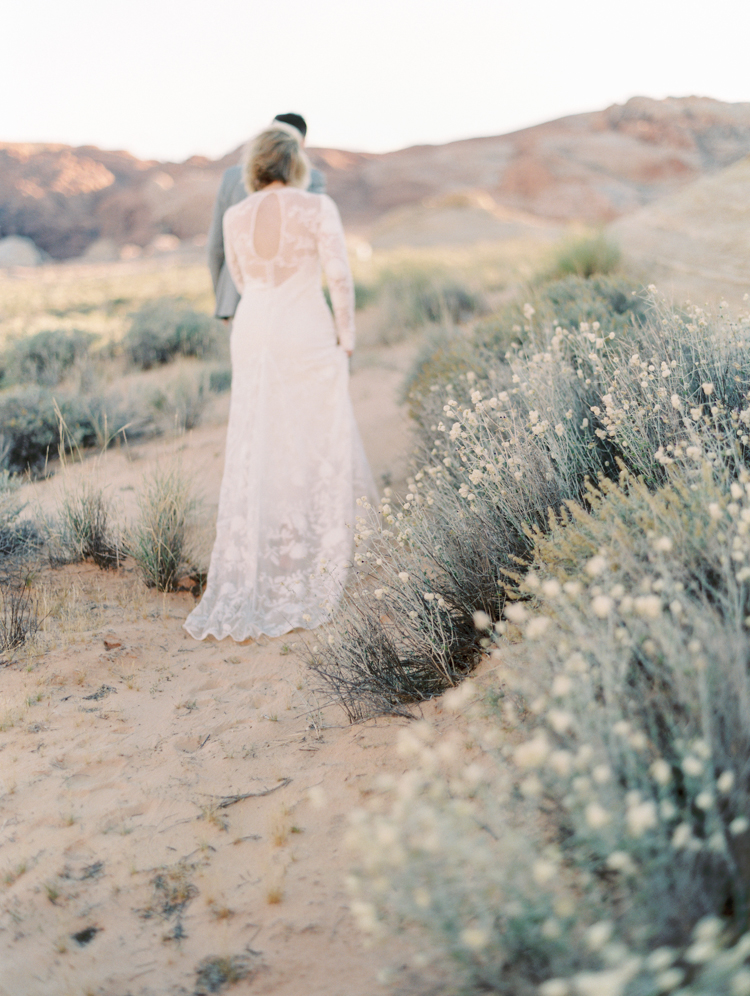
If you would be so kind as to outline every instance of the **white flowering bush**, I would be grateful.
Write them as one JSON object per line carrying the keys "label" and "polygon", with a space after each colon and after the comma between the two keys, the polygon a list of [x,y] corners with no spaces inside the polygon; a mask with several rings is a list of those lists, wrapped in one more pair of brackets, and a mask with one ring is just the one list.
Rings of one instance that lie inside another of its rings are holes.
{"label": "white flowering bush", "polygon": [[[620,337],[596,327],[540,329],[530,348],[510,356],[507,366],[467,380],[468,404],[449,392],[404,505],[387,500],[372,546],[359,552],[361,576],[370,593],[360,604],[360,628],[391,635],[399,663],[411,639],[442,678],[433,688],[456,684],[484,649],[499,658],[498,682],[487,698],[466,681],[444,697],[445,708],[467,712],[472,755],[421,722],[403,734],[408,774],[387,784],[371,807],[354,815],[350,837],[358,865],[351,881],[353,911],[369,933],[414,930],[415,967],[438,958],[451,965],[460,991],[555,996],[653,996],[658,993],[750,995],[750,676],[750,472],[747,468],[750,374],[746,320],[712,319],[695,310],[669,314],[655,301],[653,321]],[[327,661],[332,673],[343,661],[335,645]],[[520,656],[505,640],[522,640]]]}
{"label": "white flowering bush", "polygon": [[[714,461],[697,468],[687,461],[669,470],[672,481],[655,494],[641,481],[627,479],[589,494],[589,511],[573,507],[547,532],[537,532],[532,566],[518,587],[529,600],[507,606],[507,621],[523,633],[529,665],[504,671],[495,707],[475,712],[468,738],[482,751],[467,767],[455,742],[438,741],[425,723],[407,731],[401,748],[413,758],[410,774],[391,785],[377,812],[356,814],[351,837],[362,862],[352,882],[357,915],[371,932],[419,924],[426,939],[416,958],[448,957],[468,989],[548,996],[638,996],[679,990],[680,994],[748,993],[750,937],[743,935],[750,899],[750,804],[747,772],[750,760],[750,619],[747,615],[750,547],[750,473],[719,479]],[[505,624],[477,615],[476,623],[502,648]],[[448,708],[463,707],[475,692],[466,684],[445,701]]]}
{"label": "white flowering bush", "polygon": [[[444,329],[441,334],[429,337],[406,381],[404,395],[417,426],[431,439],[430,427],[449,393],[453,392],[463,406],[477,386],[484,389],[484,382],[502,366],[507,352],[538,336],[540,329],[551,337],[557,327],[577,330],[582,323],[620,334],[645,323],[651,310],[651,303],[641,289],[621,278],[598,276],[591,279],[574,277],[542,283],[529,289],[527,298],[512,302],[493,317],[477,324],[470,330]],[[468,383],[463,375],[473,373],[473,383]]]}
{"label": "white flowering bush", "polygon": [[462,679],[476,661],[482,646],[472,625],[473,613],[483,611],[495,622],[501,617],[506,599],[517,595],[514,577],[529,559],[533,532],[547,530],[550,512],[557,513],[569,502],[587,504],[587,489],[600,479],[617,479],[623,468],[640,475],[652,490],[663,485],[673,462],[731,468],[744,462],[750,418],[749,320],[735,322],[723,314],[714,321],[695,308],[684,314],[667,310],[653,295],[651,320],[622,332],[583,322],[574,330],[535,321],[535,308],[526,306],[529,343],[479,377],[471,369],[463,374],[461,391],[454,384],[438,385],[432,404],[442,403],[417,456],[418,465],[404,500],[385,499],[380,525],[360,529],[372,547],[358,555],[359,576],[335,621],[338,637],[310,660],[317,673],[343,700],[353,718],[390,707],[402,711],[407,701],[432,696]]}

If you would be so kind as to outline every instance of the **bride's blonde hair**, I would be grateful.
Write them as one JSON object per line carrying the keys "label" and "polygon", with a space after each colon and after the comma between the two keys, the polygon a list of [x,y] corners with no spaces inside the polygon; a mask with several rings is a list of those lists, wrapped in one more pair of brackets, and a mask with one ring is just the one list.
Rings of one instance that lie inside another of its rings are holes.
{"label": "bride's blonde hair", "polygon": [[274,126],[263,131],[248,143],[243,158],[243,178],[246,189],[251,193],[262,189],[269,184],[276,181],[306,190],[310,177],[310,165],[300,145],[300,136],[296,129]]}

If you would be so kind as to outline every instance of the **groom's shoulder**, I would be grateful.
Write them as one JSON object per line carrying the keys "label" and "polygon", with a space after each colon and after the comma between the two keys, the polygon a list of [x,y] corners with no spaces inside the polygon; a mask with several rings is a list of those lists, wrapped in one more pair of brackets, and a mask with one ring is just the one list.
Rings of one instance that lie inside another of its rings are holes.
{"label": "groom's shoulder", "polygon": [[243,199],[247,194],[244,184],[241,166],[238,164],[228,168],[223,172],[220,188],[220,194],[233,204]]}

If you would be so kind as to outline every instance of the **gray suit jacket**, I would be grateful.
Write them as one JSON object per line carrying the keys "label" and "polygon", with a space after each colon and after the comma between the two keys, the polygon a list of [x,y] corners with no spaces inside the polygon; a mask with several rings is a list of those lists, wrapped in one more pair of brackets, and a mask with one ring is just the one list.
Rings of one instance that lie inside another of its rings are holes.
{"label": "gray suit jacket", "polygon": [[[219,318],[233,318],[240,296],[234,285],[226,264],[223,237],[223,216],[228,208],[242,201],[248,194],[243,182],[241,166],[237,165],[229,168],[224,172],[217,196],[207,241],[208,261],[216,297],[215,316]],[[312,169],[308,191],[315,193],[325,193],[325,177],[319,170]]]}

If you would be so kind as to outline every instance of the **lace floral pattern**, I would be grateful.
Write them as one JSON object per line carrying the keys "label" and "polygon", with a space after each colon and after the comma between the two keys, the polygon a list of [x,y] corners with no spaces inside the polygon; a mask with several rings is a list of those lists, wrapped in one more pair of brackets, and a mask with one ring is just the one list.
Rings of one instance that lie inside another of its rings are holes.
{"label": "lace floral pattern", "polygon": [[[354,418],[348,391],[348,361],[345,351],[354,345],[354,298],[343,233],[337,209],[329,197],[285,187],[253,194],[224,214],[226,261],[241,296],[230,337],[233,377],[225,460],[214,545],[204,597],[184,625],[194,638],[232,636],[237,642],[264,633],[275,637],[297,627],[312,628],[325,620],[340,594],[352,556],[355,499],[362,494],[375,501],[375,490]],[[278,249],[267,258],[256,250],[255,221],[264,198],[278,198]],[[325,270],[336,320],[335,325],[321,290],[321,265]]]}

